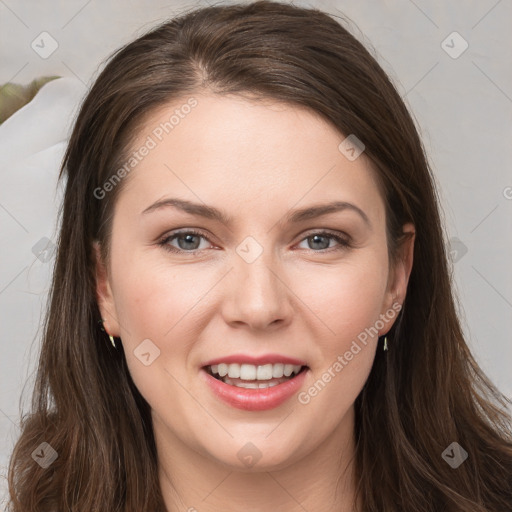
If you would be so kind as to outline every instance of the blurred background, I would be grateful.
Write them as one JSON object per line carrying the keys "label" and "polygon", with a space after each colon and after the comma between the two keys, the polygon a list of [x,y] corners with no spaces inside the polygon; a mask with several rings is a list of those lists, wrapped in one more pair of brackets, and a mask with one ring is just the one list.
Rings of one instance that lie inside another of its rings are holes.
{"label": "blurred background", "polygon": [[[295,5],[320,8],[335,16],[349,17],[347,28],[368,47],[390,76],[414,116],[424,142],[438,184],[460,313],[469,343],[479,363],[498,387],[512,399],[512,123],[512,2],[505,0],[459,0],[448,2],[424,0],[294,1]],[[209,3],[153,0],[60,0],[0,0],[0,320],[0,504],[6,488],[5,478],[9,455],[19,432],[20,407],[28,408],[52,266],[57,216],[62,190],[57,184],[58,171],[72,123],[81,99],[112,52],[166,19]]]}

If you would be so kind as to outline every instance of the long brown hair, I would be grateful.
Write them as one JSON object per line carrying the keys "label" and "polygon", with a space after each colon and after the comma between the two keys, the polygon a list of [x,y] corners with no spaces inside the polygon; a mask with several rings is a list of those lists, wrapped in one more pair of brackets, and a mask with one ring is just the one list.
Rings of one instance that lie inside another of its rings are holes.
{"label": "long brown hair", "polygon": [[[417,130],[399,94],[371,54],[337,21],[321,11],[261,0],[252,4],[205,7],[166,22],[114,53],[85,98],[74,126],[61,169],[61,179],[67,178],[57,255],[31,412],[22,418],[22,433],[12,455],[9,471],[10,507],[11,512],[60,511],[156,512],[165,510],[158,482],[156,452],[149,408],[130,378],[121,345],[116,351],[98,325],[100,319],[95,290],[93,241],[100,241],[106,259],[114,204],[124,181],[100,199],[97,192],[126,161],[130,145],[145,115],[169,102],[205,91],[273,99],[309,108],[346,135],[355,134],[362,142],[383,187],[390,256],[396,257],[404,223],[412,222],[416,229],[413,266],[407,294],[399,319],[388,334],[389,351],[378,350],[371,373],[356,403],[356,467],[360,494],[367,512],[437,512],[442,511],[501,512],[512,509],[512,435],[507,401],[484,375],[469,351],[457,315],[434,182]],[[59,457],[45,470],[30,456],[43,441],[51,445]],[[441,455],[455,441],[464,448],[469,458],[455,470]]]}

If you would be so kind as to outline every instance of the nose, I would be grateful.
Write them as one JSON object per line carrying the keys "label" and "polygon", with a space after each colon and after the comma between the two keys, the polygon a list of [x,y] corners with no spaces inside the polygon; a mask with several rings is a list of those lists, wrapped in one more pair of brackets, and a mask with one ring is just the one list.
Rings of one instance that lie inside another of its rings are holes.
{"label": "nose", "polygon": [[241,258],[235,257],[234,266],[227,278],[222,311],[225,321],[235,327],[244,325],[254,330],[265,330],[283,327],[291,321],[293,310],[291,302],[292,293],[286,282],[283,271],[279,269],[263,254],[250,264]]}

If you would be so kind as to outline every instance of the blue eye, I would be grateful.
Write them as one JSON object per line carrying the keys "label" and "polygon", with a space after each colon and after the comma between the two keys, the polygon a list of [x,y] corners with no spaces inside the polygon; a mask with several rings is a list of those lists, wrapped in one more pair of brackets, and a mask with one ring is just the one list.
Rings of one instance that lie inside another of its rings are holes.
{"label": "blue eye", "polygon": [[[176,232],[162,239],[158,244],[169,252],[187,254],[196,254],[204,250],[199,248],[201,238],[207,241],[211,244],[210,240],[201,232],[194,230],[188,230],[186,231]],[[311,233],[300,241],[308,240],[308,246],[316,245],[316,247],[309,247],[308,250],[315,252],[329,252],[333,250],[341,250],[350,247],[350,243],[348,237],[344,237],[334,233],[325,231]],[[339,245],[332,247],[328,247],[333,239]],[[170,244],[176,240],[179,247]]]}
{"label": "blue eye", "polygon": [[[336,234],[328,232],[317,232],[311,234],[302,240],[312,241],[312,244],[307,244],[310,245],[317,244],[322,247],[315,247],[315,249],[320,249],[321,251],[333,249],[336,250],[341,248],[345,248],[349,246],[348,240]],[[338,243],[338,247],[329,247],[330,243],[333,240]],[[324,247],[325,243],[321,240],[327,240],[326,246]],[[315,250],[314,252],[320,252]]]}
{"label": "blue eye", "polygon": [[[191,252],[193,253],[202,250],[197,248],[197,239],[202,238],[209,241],[203,234],[197,231],[193,230],[178,232],[166,237],[158,243],[165,249],[171,252]],[[170,241],[178,240],[178,247],[170,245]]]}

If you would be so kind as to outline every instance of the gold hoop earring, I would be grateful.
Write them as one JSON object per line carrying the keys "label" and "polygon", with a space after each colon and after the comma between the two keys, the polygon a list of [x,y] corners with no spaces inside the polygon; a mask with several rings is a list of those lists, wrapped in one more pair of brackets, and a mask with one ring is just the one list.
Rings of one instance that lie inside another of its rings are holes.
{"label": "gold hoop earring", "polygon": [[100,327],[102,331],[106,332],[114,349],[117,349],[115,342],[115,340],[113,336],[107,333],[103,325],[105,321],[105,319],[102,319],[98,322],[100,323]]}

